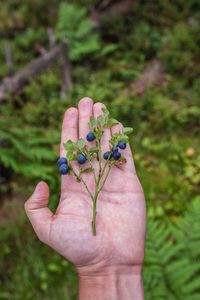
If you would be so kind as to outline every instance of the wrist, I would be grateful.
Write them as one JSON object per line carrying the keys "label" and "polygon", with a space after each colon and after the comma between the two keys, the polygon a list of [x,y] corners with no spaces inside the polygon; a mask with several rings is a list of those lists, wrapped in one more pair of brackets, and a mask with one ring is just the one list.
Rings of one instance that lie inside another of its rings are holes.
{"label": "wrist", "polygon": [[143,290],[143,286],[141,272],[142,266],[128,266],[122,267],[116,266],[118,267],[105,267],[102,271],[90,273],[82,269],[78,269],[79,279],[79,300],[119,300],[123,299],[130,300],[144,300]]}

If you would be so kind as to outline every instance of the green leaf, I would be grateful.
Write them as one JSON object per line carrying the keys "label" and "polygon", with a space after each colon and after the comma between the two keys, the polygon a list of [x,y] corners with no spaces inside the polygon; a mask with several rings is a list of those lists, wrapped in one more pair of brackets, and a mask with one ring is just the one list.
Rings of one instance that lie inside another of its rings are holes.
{"label": "green leaf", "polygon": [[110,141],[112,145],[116,145],[118,142],[122,141],[128,143],[129,141],[129,140],[128,136],[122,133],[114,133],[111,138],[111,141]]}
{"label": "green leaf", "polygon": [[127,135],[120,135],[119,137],[118,135],[117,142],[122,141],[126,143],[130,142],[129,141],[129,139]]}
{"label": "green leaf", "polygon": [[106,120],[104,115],[99,115],[97,118],[97,122],[99,126],[100,124],[100,127],[104,127],[106,123]]}
{"label": "green leaf", "polygon": [[74,143],[70,140],[69,140],[65,143],[63,143],[64,146],[67,151],[72,151],[74,148]]}
{"label": "green leaf", "polygon": [[98,153],[99,152],[99,148],[97,147],[91,147],[89,150],[90,153]]}
{"label": "green leaf", "polygon": [[120,47],[116,44],[109,44],[103,47],[102,48],[100,52],[99,51],[99,56],[102,57],[113,52],[119,48]]}
{"label": "green leaf", "polygon": [[109,112],[107,108],[103,107],[102,110],[103,113],[107,116],[109,116]]}
{"label": "green leaf", "polygon": [[81,149],[85,146],[85,140],[81,138],[77,141],[77,146],[80,150]]}
{"label": "green leaf", "polygon": [[79,60],[87,55],[96,53],[98,51],[100,52],[101,47],[100,44],[99,34],[93,30],[94,25],[92,21],[87,15],[87,9],[79,5],[75,4],[65,3],[61,3],[58,12],[58,21],[55,30],[56,37],[60,40],[67,40],[70,45],[69,50],[70,59],[74,61]]}
{"label": "green leaf", "polygon": [[124,127],[123,129],[123,133],[127,135],[131,134],[133,132],[133,128],[129,127]]}
{"label": "green leaf", "polygon": [[92,130],[97,126],[97,122],[96,117],[95,119],[92,115],[90,118],[89,125],[90,129]]}
{"label": "green leaf", "polygon": [[69,159],[67,160],[72,160],[74,157],[73,151],[68,151],[66,155],[66,157]]}
{"label": "green leaf", "polygon": [[103,132],[103,130],[97,129],[95,132],[96,140],[97,140],[102,136]]}
{"label": "green leaf", "polygon": [[116,119],[112,118],[110,118],[109,120],[108,118],[107,125],[107,126],[111,128],[112,127],[115,125],[119,124],[119,123]]}

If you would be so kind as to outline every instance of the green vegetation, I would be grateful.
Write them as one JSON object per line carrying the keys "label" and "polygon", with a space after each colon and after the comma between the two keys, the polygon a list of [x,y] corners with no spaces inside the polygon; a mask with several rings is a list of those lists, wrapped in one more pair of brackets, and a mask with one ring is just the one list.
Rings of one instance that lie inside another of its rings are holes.
{"label": "green vegetation", "polygon": [[[199,61],[200,47],[200,5],[198,0],[158,1],[139,1],[125,17],[114,15],[110,17],[103,16],[100,29],[96,28],[89,18],[89,7],[101,1],[73,1],[74,5],[52,0],[48,1],[48,8],[45,0],[17,1],[10,0],[1,4],[0,19],[0,80],[8,74],[4,52],[4,41],[9,41],[13,51],[14,71],[21,69],[26,64],[39,55],[38,48],[49,48],[47,28],[52,26],[57,40],[67,40],[69,45],[72,73],[73,87],[69,92],[66,99],[61,98],[60,77],[59,67],[55,66],[25,87],[20,94],[8,97],[4,104],[0,106],[0,139],[2,144],[0,150],[0,164],[9,181],[0,185],[0,195],[5,201],[4,215],[0,224],[0,299],[26,300],[39,299],[75,299],[77,284],[74,268],[66,261],[36,239],[23,211],[23,206],[19,198],[24,199],[30,194],[35,183],[42,179],[49,183],[51,190],[51,208],[55,209],[57,204],[60,184],[55,163],[59,152],[61,117],[68,106],[75,105],[84,96],[89,96],[97,101],[102,101],[107,105],[113,116],[134,129],[131,141],[138,173],[145,191],[148,208],[148,234],[146,246],[146,259],[144,271],[146,299],[176,299],[191,300],[198,299],[200,280],[199,189],[200,185],[200,156],[199,151],[200,129],[200,65]],[[144,68],[153,59],[158,59],[165,70],[165,80],[157,85],[151,86],[140,95],[130,88],[135,80],[140,77]],[[11,190],[15,201],[6,201]]]}
{"label": "green vegetation", "polygon": [[91,55],[100,49],[99,36],[97,33],[92,32],[93,27],[93,23],[87,16],[87,9],[72,4],[62,3],[60,6],[57,26],[56,31],[58,39],[65,40],[69,43],[70,58],[73,62],[80,59],[87,55]]}
{"label": "green vegetation", "polygon": [[185,299],[189,300],[195,299],[199,299],[200,287],[200,247],[199,231],[200,221],[199,217],[200,209],[200,198],[192,203],[190,210],[184,216],[181,221],[174,224],[170,222],[163,223],[149,218],[148,231],[146,245],[146,258],[144,271],[145,293],[146,299],[160,299],[170,299],[174,300],[179,299]]}

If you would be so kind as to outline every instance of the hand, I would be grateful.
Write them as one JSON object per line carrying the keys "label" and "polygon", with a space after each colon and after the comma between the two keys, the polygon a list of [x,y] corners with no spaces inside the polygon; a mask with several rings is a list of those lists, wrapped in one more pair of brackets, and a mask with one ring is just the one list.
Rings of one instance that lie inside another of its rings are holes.
{"label": "hand", "polygon": [[[144,254],[144,244],[146,223],[145,204],[143,190],[136,174],[133,160],[129,144],[126,149],[122,151],[128,162],[120,167],[113,167],[102,191],[101,192],[97,201],[97,216],[96,221],[97,231],[97,235],[93,236],[91,227],[92,213],[92,202],[87,193],[82,183],[78,183],[74,176],[68,175],[62,176],[61,191],[60,201],[55,215],[47,207],[49,195],[49,190],[48,185],[44,182],[40,182],[37,186],[34,193],[25,204],[25,210],[39,239],[54,249],[68,260],[75,264],[82,282],[82,290],[84,290],[88,278],[94,279],[94,286],[99,284],[95,281],[96,276],[100,278],[105,275],[120,274],[132,274],[136,276],[140,276]],[[102,113],[103,103],[94,103],[90,98],[84,98],[79,102],[78,109],[71,107],[65,113],[62,129],[61,139],[60,156],[65,156],[65,150],[62,144],[69,139],[75,141],[80,137],[85,138],[89,130],[88,124],[91,114],[96,117]],[[108,142],[111,136],[111,130],[107,128],[102,138],[102,146],[103,152],[109,150],[109,146]],[[85,173],[84,178],[91,191],[94,189],[94,181],[91,173]],[[123,127],[120,123],[112,128],[112,133],[117,132]],[[78,168],[76,161],[72,167]],[[98,163],[95,167],[98,172]],[[90,299],[88,295],[85,299]],[[142,299],[137,296],[137,300]],[[101,299],[107,299],[105,296]]]}

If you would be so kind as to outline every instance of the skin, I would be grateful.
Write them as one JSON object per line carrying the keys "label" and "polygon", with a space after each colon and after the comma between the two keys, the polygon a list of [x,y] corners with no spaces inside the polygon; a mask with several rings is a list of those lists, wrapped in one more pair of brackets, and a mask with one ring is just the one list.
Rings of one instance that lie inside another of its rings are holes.
{"label": "skin", "polygon": [[[82,183],[78,183],[73,176],[66,175],[62,177],[60,201],[55,215],[48,209],[49,189],[45,181],[38,184],[33,194],[25,203],[25,210],[39,239],[59,253],[76,266],[79,277],[79,299],[84,300],[101,300],[134,299],[138,300],[144,299],[141,274],[144,256],[144,246],[146,223],[145,201],[142,187],[137,176],[130,147],[128,144],[126,150],[120,150],[128,162],[119,167],[113,167],[104,187],[99,196],[97,203],[97,217],[96,221],[97,235],[93,237],[91,228],[92,212],[92,202]],[[102,113],[101,109],[106,106],[101,103],[95,103],[89,98],[84,98],[79,101],[78,108],[70,107],[65,113],[62,128],[61,138],[60,157],[65,156],[66,152],[62,144],[69,139],[76,141],[80,137],[85,139],[89,131],[88,123],[91,115],[96,117]],[[112,133],[122,130],[122,124],[117,124],[111,130],[107,127],[101,141],[103,153],[109,150],[109,140]],[[94,191],[94,180],[92,174],[88,173],[83,177],[90,190]],[[74,161],[73,168],[78,171],[78,164]],[[98,175],[98,163],[96,162],[95,171]],[[94,146],[96,141],[87,144]],[[102,157],[102,165],[106,162]],[[83,165],[87,166],[88,162]]]}

